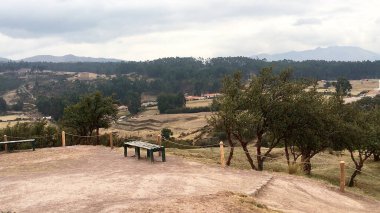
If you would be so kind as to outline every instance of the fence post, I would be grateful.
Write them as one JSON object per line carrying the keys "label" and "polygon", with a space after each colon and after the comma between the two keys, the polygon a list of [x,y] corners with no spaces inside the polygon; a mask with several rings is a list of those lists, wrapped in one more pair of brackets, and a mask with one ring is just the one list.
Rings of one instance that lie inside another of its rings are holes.
{"label": "fence post", "polygon": [[[157,143],[160,147],[162,144],[162,137],[159,133],[159,135],[157,135]],[[159,153],[159,156],[161,156],[161,151],[157,152]]]}
{"label": "fence post", "polygon": [[65,131],[62,131],[62,147],[65,147],[66,146],[65,135]]}
{"label": "fence post", "polygon": [[[8,144],[4,144],[4,149],[6,153],[8,150]],[[7,135],[4,135],[4,141],[7,141]]]}
{"label": "fence post", "polygon": [[225,166],[225,162],[224,149],[224,145],[222,141],[220,141],[219,145],[220,143],[220,159],[222,168],[226,167]]}
{"label": "fence post", "polygon": [[345,163],[344,161],[340,161],[340,191],[343,192],[345,191]]}
{"label": "fence post", "polygon": [[112,150],[114,148],[113,145],[113,135],[112,131],[109,135],[110,146]]}

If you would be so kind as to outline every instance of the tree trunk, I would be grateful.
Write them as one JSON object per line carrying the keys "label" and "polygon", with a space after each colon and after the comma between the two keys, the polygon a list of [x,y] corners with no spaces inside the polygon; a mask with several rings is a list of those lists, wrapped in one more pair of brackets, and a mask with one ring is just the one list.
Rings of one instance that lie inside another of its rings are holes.
{"label": "tree trunk", "polygon": [[311,174],[311,170],[310,155],[309,153],[303,153],[301,156],[301,161],[303,165],[303,170],[305,174],[309,175]]}
{"label": "tree trunk", "polygon": [[374,162],[375,160],[376,162],[380,161],[380,154],[373,154],[374,158]]}
{"label": "tree trunk", "polygon": [[353,187],[354,185],[354,180],[358,173],[359,175],[361,170],[361,169],[360,165],[359,167],[356,167],[356,169],[353,173],[351,177],[348,185],[349,187]]}
{"label": "tree trunk", "polygon": [[247,144],[243,144],[245,145],[242,144],[243,151],[244,149],[247,158],[249,162],[252,169],[257,170],[256,166],[254,165],[253,160],[251,157],[247,148]]}
{"label": "tree trunk", "polygon": [[263,171],[263,159],[261,155],[261,148],[262,134],[258,134],[257,137],[256,150],[257,154],[258,170],[259,171]]}
{"label": "tree trunk", "polygon": [[227,166],[230,166],[232,158],[233,158],[234,146],[231,146],[231,147],[228,159],[226,163]]}
{"label": "tree trunk", "polygon": [[99,128],[96,128],[96,144],[94,145],[99,145]]}
{"label": "tree trunk", "polygon": [[286,141],[285,142],[284,144],[285,154],[288,166],[290,165],[290,158],[288,149],[288,145]]}
{"label": "tree trunk", "polygon": [[227,166],[230,166],[232,158],[233,158],[234,148],[234,143],[232,142],[231,135],[230,133],[226,134],[228,135],[228,142],[231,148],[230,151],[228,159],[226,163]]}

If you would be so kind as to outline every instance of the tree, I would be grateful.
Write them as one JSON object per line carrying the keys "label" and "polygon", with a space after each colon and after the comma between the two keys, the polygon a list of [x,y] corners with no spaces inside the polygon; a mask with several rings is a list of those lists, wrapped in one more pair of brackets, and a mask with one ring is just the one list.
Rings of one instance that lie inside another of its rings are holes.
{"label": "tree", "polygon": [[165,113],[167,110],[172,109],[182,108],[185,107],[186,103],[186,100],[183,94],[184,93],[178,93],[176,94],[162,94],[157,97],[157,105],[160,112],[161,113]]}
{"label": "tree", "polygon": [[281,129],[284,138],[285,152],[288,164],[290,163],[289,154],[289,149],[293,159],[293,163],[294,165],[300,156],[304,173],[311,174],[311,159],[317,154],[329,147],[335,147],[337,130],[337,121],[339,118],[336,114],[335,107],[338,103],[334,97],[326,98],[314,88],[307,91],[303,91],[297,96],[292,104],[288,106],[289,113],[285,115],[289,118],[285,118],[283,121],[279,120],[278,123],[282,124],[285,128]]}
{"label": "tree", "polygon": [[129,92],[127,96],[127,101],[128,111],[132,114],[137,114],[139,112],[141,105],[141,97],[139,93],[135,92]]}
{"label": "tree", "polygon": [[352,88],[352,86],[348,80],[344,78],[338,78],[337,82],[335,83],[334,84],[336,91],[338,94],[347,95],[349,94]]}
{"label": "tree", "polygon": [[380,148],[380,109],[374,109],[369,111],[365,111],[356,109],[351,106],[346,106],[346,111],[350,110],[350,114],[344,118],[346,123],[347,130],[345,132],[345,138],[344,142],[347,149],[350,153],[351,158],[355,165],[355,170],[351,176],[350,180],[348,185],[351,187],[354,186],[354,181],[356,176],[361,173],[364,163],[368,160],[370,156],[377,152]]}
{"label": "tree", "polygon": [[19,100],[18,100],[16,104],[12,105],[12,110],[17,111],[22,111],[24,106],[24,105],[23,101]]}
{"label": "tree", "polygon": [[[286,138],[286,133],[291,126],[283,126],[284,122],[288,117],[286,110],[300,93],[305,90],[309,84],[306,82],[292,80],[289,70],[283,72],[278,75],[274,74],[271,68],[266,68],[261,71],[257,77],[252,78],[249,86],[244,86],[241,79],[241,76],[238,72],[231,77],[224,79],[222,91],[223,96],[218,99],[219,111],[212,116],[209,122],[216,130],[220,129],[224,130],[227,136],[231,149],[229,160],[232,159],[234,143],[231,136],[239,142],[243,149],[252,169],[263,170],[263,165],[273,148]],[[255,141],[257,161],[257,166],[254,164],[247,146]],[[268,148],[263,154],[262,151],[264,136]]]}
{"label": "tree", "polygon": [[171,139],[169,138],[173,135],[173,131],[172,133],[171,129],[167,128],[163,128],[161,131],[161,135],[163,138],[169,140],[167,139]]}
{"label": "tree", "polygon": [[113,97],[104,97],[100,92],[95,92],[95,93],[82,97],[78,103],[65,108],[64,113],[62,120],[63,126],[67,127],[72,128],[78,132],[79,135],[88,136],[92,135],[93,131],[96,130],[97,139],[95,144],[99,144],[99,128],[108,128],[111,124],[112,121],[116,120],[117,113],[117,109],[112,98]]}
{"label": "tree", "polygon": [[[282,134],[276,134],[275,128],[280,115],[281,116],[287,115],[279,113],[288,103],[293,102],[295,97],[306,88],[307,84],[305,82],[292,80],[291,75],[292,74],[291,70],[286,70],[277,75],[273,73],[272,68],[264,68],[256,77],[252,78],[248,87],[246,88],[243,101],[244,107],[247,111],[247,117],[251,117],[250,122],[253,128],[251,130],[255,136],[256,140],[255,146],[256,146],[257,169],[261,171],[264,167],[263,166],[264,162],[269,155],[273,148],[277,146],[284,138]],[[267,141],[267,151],[262,154],[263,138],[266,134],[271,139]]]}
{"label": "tree", "polygon": [[[231,77],[225,77],[223,81],[223,85],[221,91],[224,95],[213,100],[213,108],[218,110],[208,119],[208,123],[214,128],[214,131],[221,131],[225,132],[227,137],[227,141],[230,147],[230,152],[226,163],[229,167],[233,158],[234,148],[236,144],[233,140],[233,136],[232,134],[235,129],[235,125],[237,122],[236,118],[239,111],[239,106],[241,103],[242,93],[243,89],[241,81],[241,73],[237,72]],[[250,163],[252,162],[251,167],[255,169],[252,159],[249,160],[250,156],[247,156]]]}
{"label": "tree", "polygon": [[0,114],[2,114],[6,112],[7,110],[7,104],[5,100],[1,97],[0,98]]}

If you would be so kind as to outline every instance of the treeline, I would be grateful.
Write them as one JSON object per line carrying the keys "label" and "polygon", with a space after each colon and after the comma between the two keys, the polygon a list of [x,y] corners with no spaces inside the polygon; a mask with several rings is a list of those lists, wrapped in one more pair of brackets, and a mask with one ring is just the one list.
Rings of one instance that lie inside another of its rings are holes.
{"label": "treeline", "polygon": [[180,91],[189,93],[199,95],[203,92],[215,92],[219,90],[221,86],[220,82],[225,75],[231,74],[237,70],[241,70],[243,79],[248,79],[250,76],[255,75],[264,67],[273,67],[273,72],[278,73],[284,69],[290,68],[294,70],[293,78],[310,78],[320,80],[335,80],[341,77],[348,79],[380,78],[380,61],[345,62],[329,61],[316,61],[312,60],[299,62],[295,61],[286,60],[270,62],[263,60],[244,57],[220,57],[218,58],[205,59],[199,58],[164,58],[151,61],[102,63],[53,63],[41,62],[37,63],[17,62],[0,63],[0,72],[12,70],[17,70],[21,68],[28,68],[36,70],[42,70],[44,69],[56,71],[87,72],[94,72],[100,74],[115,74],[120,75],[133,73],[142,76],[147,79],[154,79],[150,84],[151,90],[174,93]]}
{"label": "treeline", "polygon": [[[312,81],[296,80],[292,78],[292,73],[288,70],[275,74],[271,68],[264,68],[259,74],[251,79],[248,85],[243,83],[241,74],[237,73],[224,79],[222,91],[223,96],[218,98],[219,111],[214,114],[209,121],[215,132],[224,132],[230,147],[238,145],[242,147],[253,170],[263,170],[265,161],[269,158],[274,147],[282,147],[289,166],[300,163],[305,173],[310,175],[312,168],[311,159],[317,154],[329,148],[335,150],[348,150],[355,165],[355,170],[348,185],[353,186],[356,175],[360,173],[366,161],[372,156],[378,159],[380,152],[380,118],[379,97],[372,99],[364,99],[354,104],[344,104],[340,93],[327,97],[323,94],[317,92],[315,85]],[[228,165],[232,162],[234,149],[231,148],[227,164]],[[247,146],[254,143],[256,152],[250,153]],[[252,160],[252,153],[256,158],[257,164]]]}

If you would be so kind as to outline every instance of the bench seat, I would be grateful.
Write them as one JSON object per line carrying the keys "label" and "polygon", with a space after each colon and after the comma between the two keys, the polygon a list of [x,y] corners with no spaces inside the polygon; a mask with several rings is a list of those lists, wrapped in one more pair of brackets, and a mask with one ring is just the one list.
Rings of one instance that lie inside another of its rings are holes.
{"label": "bench seat", "polygon": [[142,141],[132,141],[128,142],[124,142],[124,156],[127,157],[127,148],[130,147],[134,147],[135,149],[135,154],[139,160],[140,158],[140,149],[146,149],[147,151],[147,158],[150,158],[151,162],[154,162],[154,157],[153,153],[156,152],[160,152],[162,157],[162,161],[164,162],[166,161],[165,154],[165,147],[163,146],[161,146]]}
{"label": "bench seat", "polygon": [[7,141],[2,141],[1,140],[0,145],[2,144],[6,145],[10,144],[23,143],[31,142],[33,151],[35,151],[35,139],[28,139],[26,140]]}

